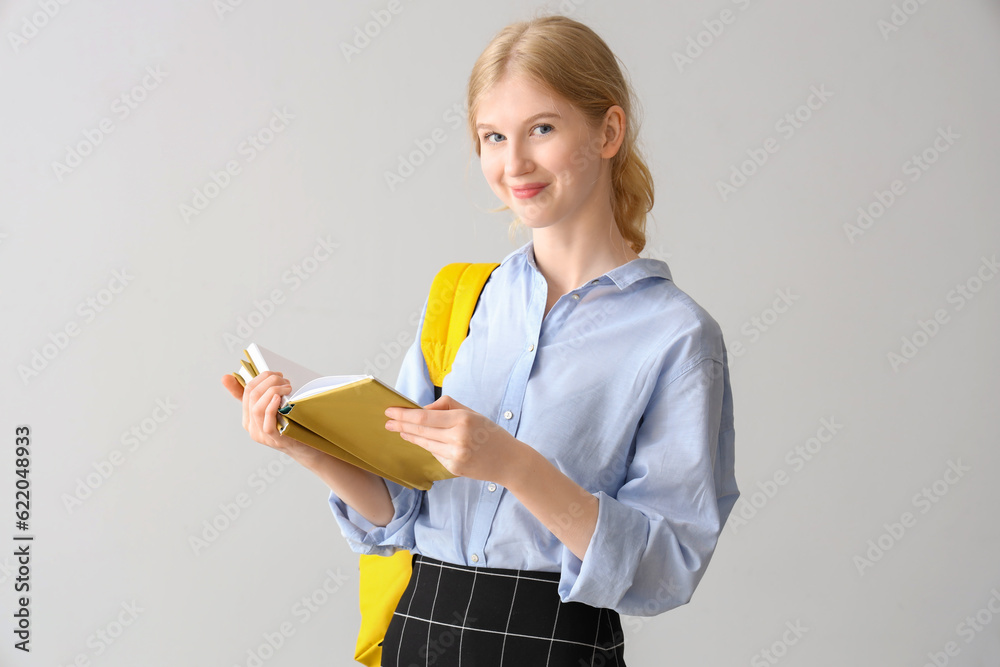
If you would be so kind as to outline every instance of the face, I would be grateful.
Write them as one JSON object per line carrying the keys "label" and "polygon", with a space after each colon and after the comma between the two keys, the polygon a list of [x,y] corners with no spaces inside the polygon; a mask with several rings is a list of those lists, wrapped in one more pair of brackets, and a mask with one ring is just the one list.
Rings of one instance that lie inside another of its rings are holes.
{"label": "face", "polygon": [[605,127],[593,128],[579,111],[567,101],[522,76],[507,76],[481,96],[476,119],[482,171],[495,194],[529,227],[570,226],[575,219],[598,212],[603,205],[609,212],[610,174],[609,158],[616,152],[621,140],[607,142]]}

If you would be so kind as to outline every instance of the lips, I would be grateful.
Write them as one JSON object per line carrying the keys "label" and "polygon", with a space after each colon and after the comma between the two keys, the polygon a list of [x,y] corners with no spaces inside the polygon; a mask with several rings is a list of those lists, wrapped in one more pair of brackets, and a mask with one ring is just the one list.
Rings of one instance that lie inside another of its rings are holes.
{"label": "lips", "polygon": [[517,186],[512,186],[511,190],[514,196],[520,199],[527,199],[535,196],[545,188],[549,184],[543,183],[531,183]]}

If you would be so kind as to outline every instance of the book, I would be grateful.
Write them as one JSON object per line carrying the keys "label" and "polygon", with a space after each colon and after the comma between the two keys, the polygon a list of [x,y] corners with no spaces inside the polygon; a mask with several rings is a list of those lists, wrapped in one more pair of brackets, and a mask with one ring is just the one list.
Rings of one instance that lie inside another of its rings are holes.
{"label": "book", "polygon": [[435,481],[455,477],[430,453],[416,444],[404,440],[398,432],[385,430],[387,407],[422,407],[372,375],[322,376],[252,342],[244,351],[246,358],[242,360],[240,369],[233,374],[243,386],[260,373],[269,370],[279,372],[290,381],[292,393],[282,398],[278,413],[278,426],[281,433],[405,487],[428,490]]}

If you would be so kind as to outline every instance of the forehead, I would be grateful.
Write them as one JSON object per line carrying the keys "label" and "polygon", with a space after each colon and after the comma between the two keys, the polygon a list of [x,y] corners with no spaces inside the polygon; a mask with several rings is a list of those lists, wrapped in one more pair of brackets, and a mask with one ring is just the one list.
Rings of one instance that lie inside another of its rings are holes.
{"label": "forehead", "polygon": [[485,91],[480,97],[476,117],[476,123],[492,125],[515,124],[540,113],[547,112],[567,118],[575,117],[578,113],[572,105],[564,98],[523,75],[508,75]]}

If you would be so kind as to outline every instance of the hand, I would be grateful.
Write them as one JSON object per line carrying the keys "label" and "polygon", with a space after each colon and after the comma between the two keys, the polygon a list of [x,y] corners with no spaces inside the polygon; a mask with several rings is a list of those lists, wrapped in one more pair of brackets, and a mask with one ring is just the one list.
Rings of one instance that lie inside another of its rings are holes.
{"label": "hand", "polygon": [[290,382],[279,373],[271,371],[265,371],[249,381],[244,389],[232,374],[223,375],[222,383],[233,396],[241,400],[243,408],[243,427],[255,441],[283,452],[293,457],[311,455],[317,451],[302,442],[281,434],[277,427],[277,411],[281,401],[281,397],[290,394],[292,390]]}
{"label": "hand", "polygon": [[399,432],[402,438],[426,449],[452,474],[474,479],[495,481],[506,486],[508,478],[517,470],[518,455],[523,444],[496,423],[445,395],[423,408],[388,408],[385,413],[390,419],[385,426],[387,430]]}

